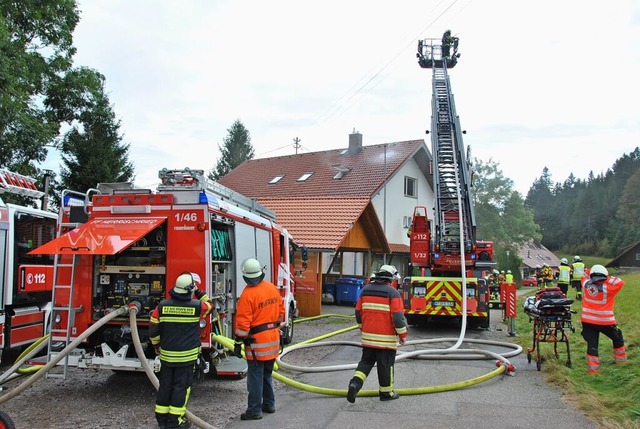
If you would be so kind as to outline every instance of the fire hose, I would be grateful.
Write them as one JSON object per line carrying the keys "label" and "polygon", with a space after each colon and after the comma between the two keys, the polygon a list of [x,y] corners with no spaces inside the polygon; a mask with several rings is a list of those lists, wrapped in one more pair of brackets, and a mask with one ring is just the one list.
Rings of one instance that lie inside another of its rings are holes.
{"label": "fire hose", "polygon": [[61,360],[78,346],[82,342],[88,337],[105,324],[116,317],[126,315],[128,310],[126,306],[111,311],[92,325],[85,331],[58,353],[51,357],[51,360],[14,389],[0,397],[0,405],[20,394],[34,383],[41,378]]}
{"label": "fire hose", "polygon": [[[466,340],[466,342],[482,343],[514,348],[512,352],[501,354],[478,349],[448,349],[418,350],[410,352],[400,352],[395,361],[405,360],[410,358],[431,359],[468,359],[491,358],[497,359],[496,368],[487,374],[467,380],[442,385],[395,389],[400,395],[412,395],[436,393],[455,390],[470,387],[491,379],[503,373],[512,375],[515,368],[506,358],[517,355],[522,352],[522,348],[516,344],[493,341],[477,340]],[[339,389],[316,386],[299,382],[283,375],[278,372],[280,367],[301,372],[317,372],[336,371],[355,368],[358,364],[337,365],[311,368],[291,365],[282,362],[281,358],[288,353],[301,348],[343,345],[361,347],[360,342],[344,341],[320,341],[327,338],[357,329],[357,325],[349,327],[316,337],[286,348],[276,360],[274,367],[273,378],[295,388],[308,392],[326,395],[346,397],[347,389]],[[229,350],[233,350],[233,340],[220,335],[213,335],[211,340],[221,344]],[[407,345],[448,341],[456,341],[456,338],[442,338],[440,339],[432,339],[408,341]],[[379,395],[378,390],[361,390],[358,395],[362,397],[374,397]],[[354,317],[341,315],[322,315],[299,320],[304,321],[314,320],[323,317]]]}

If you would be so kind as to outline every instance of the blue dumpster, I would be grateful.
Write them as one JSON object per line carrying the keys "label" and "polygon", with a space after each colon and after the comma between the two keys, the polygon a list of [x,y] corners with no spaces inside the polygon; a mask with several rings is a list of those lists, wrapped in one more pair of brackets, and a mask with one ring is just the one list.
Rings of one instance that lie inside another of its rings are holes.
{"label": "blue dumpster", "polygon": [[361,292],[361,290],[364,285],[364,279],[346,277],[344,278],[340,278],[336,280],[336,303],[339,305],[345,304],[352,305],[356,304]]}

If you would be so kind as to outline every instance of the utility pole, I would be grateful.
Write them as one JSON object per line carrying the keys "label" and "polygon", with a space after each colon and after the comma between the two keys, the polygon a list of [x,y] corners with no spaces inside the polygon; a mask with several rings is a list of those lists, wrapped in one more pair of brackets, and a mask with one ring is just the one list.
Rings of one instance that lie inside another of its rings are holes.
{"label": "utility pole", "polygon": [[51,178],[53,174],[52,170],[45,169],[44,172],[44,193],[41,205],[41,210],[46,211],[48,208],[49,192],[50,182],[50,178]]}
{"label": "utility pole", "polygon": [[294,147],[296,151],[295,153],[298,154],[298,149],[301,147],[300,142],[301,140],[297,137],[293,139],[294,143]]}

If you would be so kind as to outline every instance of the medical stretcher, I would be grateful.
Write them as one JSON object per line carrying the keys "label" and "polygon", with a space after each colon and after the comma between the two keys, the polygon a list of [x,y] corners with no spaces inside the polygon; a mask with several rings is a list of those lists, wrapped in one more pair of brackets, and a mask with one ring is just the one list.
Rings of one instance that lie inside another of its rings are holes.
{"label": "medical stretcher", "polygon": [[571,368],[571,361],[569,339],[565,330],[576,331],[572,324],[572,314],[576,313],[570,309],[573,300],[565,298],[561,295],[550,295],[553,297],[544,297],[545,294],[539,293],[540,299],[530,297],[525,300],[524,309],[525,313],[529,316],[529,321],[533,323],[533,343],[531,348],[527,350],[527,359],[530,364],[532,360],[532,353],[536,353],[535,363],[539,372],[542,365],[542,358],[540,352],[540,342],[553,343],[555,357],[559,359],[558,347],[558,343],[565,343],[567,356],[566,366]]}

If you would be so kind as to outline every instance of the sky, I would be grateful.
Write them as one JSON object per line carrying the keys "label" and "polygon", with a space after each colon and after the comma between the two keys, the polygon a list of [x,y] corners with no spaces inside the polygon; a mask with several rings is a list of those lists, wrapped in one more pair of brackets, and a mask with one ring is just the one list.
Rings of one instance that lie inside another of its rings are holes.
{"label": "sky", "polygon": [[[75,65],[94,68],[105,75],[107,92],[121,126],[124,143],[130,144],[129,160],[135,164],[137,185],[154,188],[161,168],[214,169],[220,154],[219,148],[234,120],[240,120],[249,131],[256,158],[295,154],[294,138],[300,139],[299,154],[347,147],[350,132],[359,131],[365,146],[425,138],[428,148],[431,111],[431,70],[419,68],[415,55],[418,39],[438,38],[449,28],[459,39],[460,62],[449,72],[457,113],[472,156],[485,162],[492,159],[523,196],[547,166],[553,182],[564,182],[572,172],[579,179],[605,172],[618,158],[640,146],[640,118],[636,104],[640,98],[640,3],[636,1],[552,0],[524,1],[502,0],[400,0],[396,1],[330,0],[319,2],[292,0],[256,1],[170,0],[77,0],[81,19],[74,33]],[[51,152],[45,167],[57,170],[58,158]]]}

